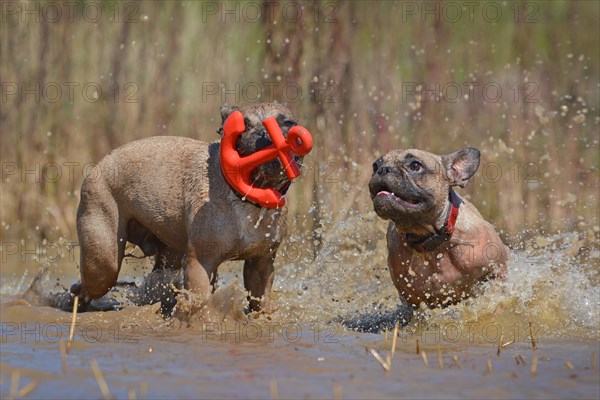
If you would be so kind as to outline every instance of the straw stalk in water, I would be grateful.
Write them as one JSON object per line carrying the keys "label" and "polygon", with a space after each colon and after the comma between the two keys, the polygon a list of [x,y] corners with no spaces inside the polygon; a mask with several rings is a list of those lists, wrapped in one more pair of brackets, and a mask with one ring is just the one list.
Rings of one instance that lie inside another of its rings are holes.
{"label": "straw stalk in water", "polygon": [[[391,371],[391,364],[393,357],[395,353],[397,339],[399,326],[397,321],[394,328],[390,353],[387,354],[385,360],[381,356],[377,351],[371,348],[365,347],[365,350],[371,353],[372,356],[378,361],[385,371]],[[387,327],[385,333],[386,331],[385,339],[387,343]]]}
{"label": "straw stalk in water", "polygon": [[497,349],[497,356],[499,357],[501,352],[502,346],[502,342],[504,337],[502,333],[500,339]]}
{"label": "straw stalk in water", "polygon": [[60,342],[59,340],[59,348],[61,359],[61,366],[63,373],[67,373],[67,366],[66,362],[67,352],[65,343],[62,339]]}
{"label": "straw stalk in water", "polygon": [[333,399],[336,400],[341,400],[342,398],[342,388],[340,383],[338,382],[334,382],[333,385]]}
{"label": "straw stalk in water", "polygon": [[38,385],[37,381],[33,380],[28,384],[19,390],[18,390],[20,378],[20,370],[17,369],[12,371],[11,376],[11,384],[9,393],[7,399],[13,400],[19,398],[24,398],[34,390]]}
{"label": "straw stalk in water", "polygon": [[276,400],[279,398],[277,382],[274,378],[270,382],[270,395],[272,400]]}
{"label": "straw stalk in water", "polygon": [[75,325],[77,316],[78,303],[79,297],[75,295],[74,300],[72,315],[72,318],[70,327],[68,343],[67,342],[66,352],[68,353],[72,344],[74,336]]}
{"label": "straw stalk in water", "polygon": [[422,350],[421,354],[424,364],[428,369],[429,366],[427,356],[424,350],[423,352]]}
{"label": "straw stalk in water", "polygon": [[454,355],[452,358],[452,359],[456,366],[460,369],[462,368],[461,364],[459,363],[457,355]]}
{"label": "straw stalk in water", "polygon": [[112,397],[109,388],[105,379],[96,360],[92,360],[90,363],[92,371],[101,391],[103,396],[105,400],[111,399]]}
{"label": "straw stalk in water", "polygon": [[393,358],[395,351],[399,325],[398,321],[397,321],[394,327],[394,331],[392,340],[391,357]]}
{"label": "straw stalk in water", "polygon": [[18,396],[19,398],[23,398],[27,396],[30,393],[38,386],[38,382],[37,381],[33,381],[28,384],[29,385],[24,386],[20,391],[19,389]]}
{"label": "straw stalk in water", "polygon": [[531,369],[531,375],[537,375],[538,358],[537,356],[533,356],[532,360]]}
{"label": "straw stalk in water", "polygon": [[529,331],[531,340],[532,348],[535,349],[536,349],[537,345],[537,341],[534,334],[533,330],[533,326],[532,322],[528,322],[529,326]]}
{"label": "straw stalk in water", "polygon": [[371,348],[366,348],[366,350],[370,352],[374,358],[378,361],[383,368],[384,370],[389,372],[391,370],[390,366],[381,356],[377,351]]}
{"label": "straw stalk in water", "polygon": [[134,389],[128,389],[128,399],[131,400],[137,400],[137,398],[136,393]]}
{"label": "straw stalk in water", "polygon": [[565,364],[567,367],[568,368],[571,370],[575,369],[574,368],[574,366],[571,361],[566,361]]}
{"label": "straw stalk in water", "polygon": [[16,369],[12,371],[11,376],[11,381],[10,390],[9,392],[8,399],[15,400],[17,395],[20,377],[20,370]]}

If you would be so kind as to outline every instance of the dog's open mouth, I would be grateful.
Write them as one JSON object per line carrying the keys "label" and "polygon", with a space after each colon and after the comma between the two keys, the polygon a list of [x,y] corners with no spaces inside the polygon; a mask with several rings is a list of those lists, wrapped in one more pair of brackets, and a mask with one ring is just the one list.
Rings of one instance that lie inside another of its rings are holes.
{"label": "dog's open mouth", "polygon": [[292,181],[288,180],[280,187],[276,189],[282,194],[280,195],[284,195],[286,194],[288,190],[291,185]]}
{"label": "dog's open mouth", "polygon": [[405,195],[393,193],[393,192],[385,190],[381,190],[377,192],[376,197],[381,196],[386,196],[394,201],[398,202],[403,206],[407,208],[414,209],[420,208],[421,201],[417,199],[409,197]]}
{"label": "dog's open mouth", "polygon": [[[260,188],[273,188],[283,195],[286,194],[292,182],[287,176],[282,166],[280,160],[273,160],[259,166],[253,170],[250,176],[253,186]],[[302,158],[298,157],[294,157],[295,162],[297,163],[298,167],[302,168]]]}

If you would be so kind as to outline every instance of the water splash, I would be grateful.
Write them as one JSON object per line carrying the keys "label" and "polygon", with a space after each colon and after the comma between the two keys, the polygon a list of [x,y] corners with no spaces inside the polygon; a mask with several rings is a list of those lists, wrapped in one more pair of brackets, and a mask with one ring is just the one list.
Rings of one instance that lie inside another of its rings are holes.
{"label": "water splash", "polygon": [[[510,332],[513,326],[534,322],[538,335],[557,338],[572,337],[598,338],[600,333],[600,276],[598,266],[600,257],[595,236],[576,231],[552,236],[540,236],[522,241],[512,253],[506,280],[485,282],[480,289],[480,295],[444,309],[419,309],[406,331],[417,332],[423,329],[423,324],[457,324],[463,328],[472,324],[497,324],[503,332]],[[389,276],[386,263],[385,222],[380,220],[372,213],[351,215],[342,221],[324,223],[323,247],[316,256],[308,252],[310,238],[297,234],[291,234],[279,251],[276,263],[276,275],[271,301],[277,310],[267,319],[280,322],[334,324],[363,316],[390,315],[402,304]],[[183,290],[179,295],[177,319],[190,326],[197,326],[208,321],[245,321],[246,294],[239,279],[240,267],[238,263],[227,263],[220,268],[219,288],[208,302],[199,302]],[[146,273],[144,281],[122,273],[121,283],[105,297],[126,307],[157,302],[165,288],[181,286],[181,270],[172,274]],[[4,301],[31,292],[31,277],[26,274],[10,278],[4,277],[0,289]],[[49,278],[37,279],[36,292],[40,296],[35,301],[26,296],[30,304],[57,306],[47,301],[49,293],[56,289]],[[57,295],[64,295],[66,289],[62,288]]]}

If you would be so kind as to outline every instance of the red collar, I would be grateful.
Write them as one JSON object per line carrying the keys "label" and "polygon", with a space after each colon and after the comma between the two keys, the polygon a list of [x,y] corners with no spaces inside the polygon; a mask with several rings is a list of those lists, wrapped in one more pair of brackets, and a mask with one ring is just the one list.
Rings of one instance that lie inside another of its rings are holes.
{"label": "red collar", "polygon": [[451,206],[446,217],[445,222],[441,229],[435,233],[431,235],[423,237],[409,233],[405,234],[407,242],[418,252],[422,253],[434,250],[434,249],[451,238],[454,230],[456,221],[459,213],[459,208],[462,201],[454,191],[450,190],[449,195],[449,199]]}

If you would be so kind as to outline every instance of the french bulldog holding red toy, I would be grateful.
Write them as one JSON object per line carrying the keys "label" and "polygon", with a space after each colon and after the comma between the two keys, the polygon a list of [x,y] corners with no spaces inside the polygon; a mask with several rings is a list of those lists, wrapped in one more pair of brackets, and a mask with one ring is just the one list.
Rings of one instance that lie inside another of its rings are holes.
{"label": "french bulldog holding red toy", "polygon": [[[103,296],[116,284],[127,241],[139,246],[146,256],[155,256],[155,269],[184,267],[184,287],[199,296],[209,296],[216,278],[218,265],[227,260],[244,260],[243,276],[245,289],[249,291],[250,311],[269,310],[269,296],[274,277],[274,261],[277,250],[286,232],[286,209],[283,197],[293,178],[299,175],[298,165],[313,143],[309,132],[299,126],[292,112],[281,104],[264,103],[241,108],[225,106],[220,109],[223,125],[218,131],[223,137],[220,142],[210,144],[184,137],[166,136],[152,137],[135,141],[118,148],[102,159],[82,184],[80,205],[77,214],[77,228],[81,252],[80,264],[81,280],[70,289],[72,293],[79,296],[82,310],[93,299]],[[224,156],[229,156],[226,167],[222,163]],[[294,138],[294,143],[287,143],[287,136]],[[234,140],[226,140],[229,135],[235,135]],[[232,148],[223,148],[225,141]]]}
{"label": "french bulldog holding red toy", "polygon": [[369,183],[369,189],[376,213],[382,218],[390,221],[387,232],[388,266],[394,284],[400,295],[416,308],[422,302],[432,308],[454,304],[471,295],[478,282],[488,279],[496,275],[503,276],[506,272],[505,264],[509,254],[508,248],[504,245],[492,225],[484,219],[473,205],[455,192],[454,187],[465,187],[480,165],[480,154],[477,149],[468,148],[442,156],[415,149],[391,151],[373,163],[373,175]]}

